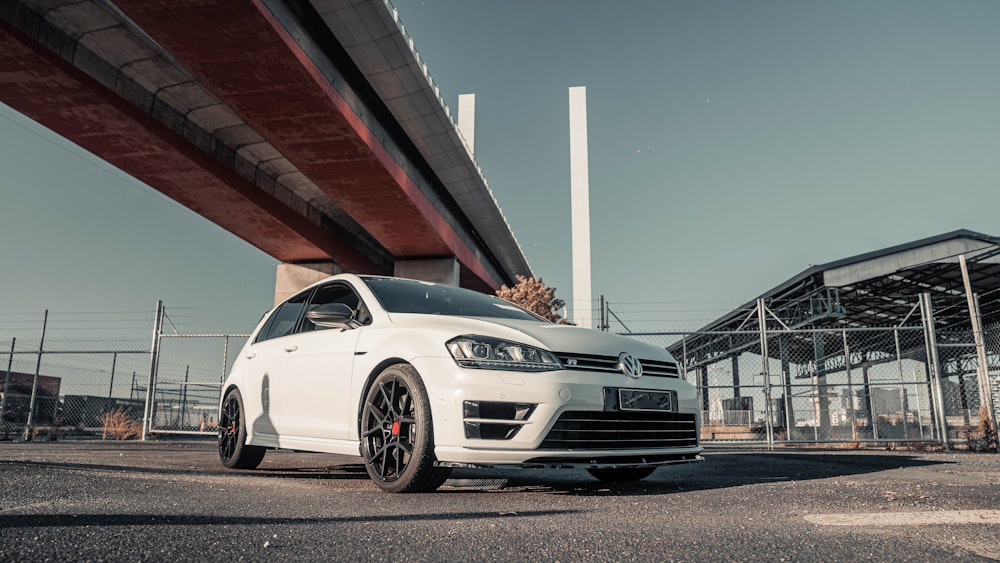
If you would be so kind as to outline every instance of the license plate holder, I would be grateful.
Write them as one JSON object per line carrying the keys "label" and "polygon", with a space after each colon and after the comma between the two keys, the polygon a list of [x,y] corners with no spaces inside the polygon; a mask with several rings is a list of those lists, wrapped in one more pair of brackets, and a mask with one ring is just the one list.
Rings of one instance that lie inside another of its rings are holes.
{"label": "license plate holder", "polygon": [[615,389],[606,389],[606,397],[614,399],[606,402],[606,410],[661,412],[674,412],[676,408],[676,396],[674,391],[636,389],[619,388]]}

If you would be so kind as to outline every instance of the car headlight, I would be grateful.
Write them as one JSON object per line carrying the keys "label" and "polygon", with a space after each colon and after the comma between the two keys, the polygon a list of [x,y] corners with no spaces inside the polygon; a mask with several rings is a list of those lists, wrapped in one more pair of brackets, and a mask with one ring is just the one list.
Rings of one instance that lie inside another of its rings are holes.
{"label": "car headlight", "polygon": [[483,336],[461,336],[446,342],[448,350],[459,365],[469,368],[526,371],[546,371],[563,369],[561,363],[552,353],[542,349],[514,342]]}

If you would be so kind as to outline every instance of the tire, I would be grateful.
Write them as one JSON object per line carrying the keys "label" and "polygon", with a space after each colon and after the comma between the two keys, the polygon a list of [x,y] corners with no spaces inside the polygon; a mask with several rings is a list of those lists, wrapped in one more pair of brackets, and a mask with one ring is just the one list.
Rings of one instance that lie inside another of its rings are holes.
{"label": "tire", "polygon": [[405,364],[397,364],[388,367],[375,378],[363,404],[361,426],[362,450],[366,471],[373,482],[384,491],[395,493],[427,492],[437,489],[450,475],[450,468],[435,467],[433,431],[429,398],[421,379],[413,367]]}
{"label": "tire", "polygon": [[639,481],[650,475],[655,471],[656,467],[628,467],[624,468],[595,468],[587,469],[588,473],[601,481],[618,483],[623,482],[632,482]]}
{"label": "tire", "polygon": [[245,411],[241,395],[237,389],[232,389],[226,396],[222,404],[219,422],[219,436],[218,445],[220,460],[224,466],[234,469],[254,469],[260,464],[265,454],[266,448],[246,445],[246,428]]}

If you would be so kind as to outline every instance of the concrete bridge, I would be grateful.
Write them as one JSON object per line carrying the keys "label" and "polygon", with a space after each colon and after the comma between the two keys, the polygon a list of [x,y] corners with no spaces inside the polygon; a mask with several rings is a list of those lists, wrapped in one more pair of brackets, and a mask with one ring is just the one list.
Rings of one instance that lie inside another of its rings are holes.
{"label": "concrete bridge", "polygon": [[414,277],[489,291],[532,273],[514,236],[394,9],[382,0],[7,0],[0,2],[0,100],[280,260],[276,288],[276,300],[328,274],[345,271]]}

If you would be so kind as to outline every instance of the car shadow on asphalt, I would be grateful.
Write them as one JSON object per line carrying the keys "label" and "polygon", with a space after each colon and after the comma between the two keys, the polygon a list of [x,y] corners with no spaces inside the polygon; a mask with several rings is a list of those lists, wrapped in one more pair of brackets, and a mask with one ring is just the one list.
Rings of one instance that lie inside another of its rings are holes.
{"label": "car shadow on asphalt", "polygon": [[219,467],[210,469],[200,465],[186,468],[155,467],[90,463],[47,461],[6,460],[0,463],[27,467],[70,470],[101,471],[120,473],[167,475],[243,475],[259,477],[290,479],[332,479],[353,480],[369,479],[362,464],[347,464],[311,467],[266,467],[250,470],[232,470]]}
{"label": "car shadow on asphalt", "polygon": [[180,475],[203,474],[226,474],[225,470],[207,471],[202,468],[186,468],[148,467],[128,465],[119,465],[95,463],[64,462],[52,461],[8,460],[2,460],[2,464],[15,466],[30,467],[41,469],[54,469],[115,472],[120,473],[124,472],[146,474]]}
{"label": "car shadow on asphalt", "polygon": [[369,479],[363,464],[345,464],[316,467],[286,468],[288,467],[276,468],[262,467],[244,472],[256,476],[283,478],[318,479],[365,480]]}
{"label": "car shadow on asphalt", "polygon": [[880,472],[894,469],[951,464],[955,462],[908,455],[848,454],[837,452],[787,452],[763,453],[716,453],[707,455],[705,463],[661,467],[652,475],[641,481],[626,483],[611,483],[599,481],[583,470],[574,469],[532,470],[485,469],[456,471],[444,488],[457,491],[544,492],[555,494],[581,496],[634,496],[672,494],[684,492],[730,488],[748,485],[817,480]]}
{"label": "car shadow on asphalt", "polygon": [[107,526],[185,526],[218,525],[247,526],[260,525],[346,523],[365,523],[419,521],[487,520],[514,517],[541,517],[576,514],[583,511],[572,509],[568,510],[545,510],[506,512],[491,511],[349,516],[314,517],[248,517],[193,514],[22,514],[0,515],[0,529],[27,528]]}
{"label": "car shadow on asphalt", "polygon": [[[922,455],[828,452],[743,452],[739,453],[709,453],[704,463],[660,467],[653,475],[641,481],[626,483],[600,482],[581,469],[508,469],[504,468],[456,469],[438,492],[445,494],[487,492],[517,493],[521,492],[544,493],[579,496],[634,496],[673,494],[683,492],[729,488],[747,485],[816,480],[879,472],[894,469],[950,464],[954,462]],[[142,466],[50,461],[7,460],[2,463],[27,467],[140,474],[242,476],[280,479],[347,480],[368,480],[363,463],[318,464],[314,453],[294,458],[280,459],[272,466],[265,465],[253,470],[228,470],[199,460],[188,467]]]}

